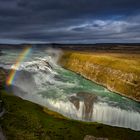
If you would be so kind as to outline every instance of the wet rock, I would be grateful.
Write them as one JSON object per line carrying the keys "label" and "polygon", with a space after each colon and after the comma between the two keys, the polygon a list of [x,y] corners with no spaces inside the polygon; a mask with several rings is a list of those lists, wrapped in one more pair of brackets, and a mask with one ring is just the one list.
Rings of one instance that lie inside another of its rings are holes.
{"label": "wet rock", "polygon": [[6,138],[3,132],[1,126],[0,128],[0,140],[6,140]]}
{"label": "wet rock", "polygon": [[43,62],[46,64],[44,65],[50,68],[53,69],[51,65],[48,61],[43,60]]}
{"label": "wet rock", "polygon": [[79,92],[78,94],[77,92],[77,97],[81,97],[80,98],[85,100],[86,101],[92,102],[93,100],[97,100],[97,96],[93,93],[83,92]]}
{"label": "wet rock", "polygon": [[84,138],[84,140],[108,140],[108,138],[98,138],[90,135],[86,135]]}
{"label": "wet rock", "polygon": [[69,99],[72,104],[73,102],[73,104],[76,108],[78,111],[80,107],[80,104],[81,100],[84,104],[83,108],[82,109],[82,115],[83,119],[88,120],[90,120],[92,116],[93,112],[93,108],[94,102],[98,101],[97,100],[97,96],[94,94],[92,93],[81,92],[77,93],[77,94],[70,97]]}
{"label": "wet rock", "polygon": [[80,104],[80,100],[75,96],[71,96],[69,100],[72,102],[70,103],[73,103],[77,110],[79,110]]}
{"label": "wet rock", "polygon": [[83,119],[90,120],[92,116],[93,112],[93,106],[95,101],[97,100],[97,96],[95,94],[87,93],[77,93],[77,97],[78,96],[84,99],[83,115]]}

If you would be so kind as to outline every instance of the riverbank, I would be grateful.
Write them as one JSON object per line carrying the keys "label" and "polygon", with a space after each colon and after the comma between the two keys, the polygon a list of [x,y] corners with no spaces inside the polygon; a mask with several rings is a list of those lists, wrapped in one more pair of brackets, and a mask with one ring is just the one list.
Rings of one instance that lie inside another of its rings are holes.
{"label": "riverbank", "polygon": [[94,52],[90,52],[72,51],[64,51],[64,52],[59,61],[61,65],[65,68],[73,71],[81,75],[90,80],[106,87],[110,90],[118,93],[122,95],[137,101],[140,101],[140,56],[139,54],[117,53]]}

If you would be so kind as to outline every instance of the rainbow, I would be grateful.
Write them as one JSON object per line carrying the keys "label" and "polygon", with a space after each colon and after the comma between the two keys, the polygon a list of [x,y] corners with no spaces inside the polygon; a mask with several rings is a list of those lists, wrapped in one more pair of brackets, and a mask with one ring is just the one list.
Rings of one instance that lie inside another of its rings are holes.
{"label": "rainbow", "polygon": [[19,56],[15,64],[14,63],[14,68],[12,68],[8,77],[6,81],[6,85],[8,85],[8,86],[12,84],[16,75],[16,72],[18,68],[19,68],[21,64],[27,57],[31,51],[31,47],[26,47],[28,48],[25,48]]}

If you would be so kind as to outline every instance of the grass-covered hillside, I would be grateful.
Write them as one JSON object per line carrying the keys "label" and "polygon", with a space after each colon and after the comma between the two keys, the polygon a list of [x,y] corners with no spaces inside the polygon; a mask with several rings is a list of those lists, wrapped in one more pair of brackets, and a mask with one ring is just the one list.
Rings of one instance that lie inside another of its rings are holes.
{"label": "grass-covered hillside", "polygon": [[111,90],[119,93],[126,96],[138,101],[140,101],[140,54],[122,53],[116,53],[92,52],[88,52],[68,51],[64,51],[64,52],[60,60],[61,65],[66,68],[76,72],[82,75],[86,78],[96,82],[106,87]]}
{"label": "grass-covered hillside", "polygon": [[46,108],[44,112],[44,108],[36,104],[26,101],[2,91],[1,90],[2,96],[2,97],[6,111],[5,115],[0,119],[1,124],[4,131],[8,140],[61,140],[83,140],[86,135],[92,135],[96,137],[104,137],[109,139],[110,140],[139,140],[140,138],[140,133],[138,132],[133,131],[129,129],[126,129],[114,127],[109,126],[95,123],[87,123],[76,121],[70,120],[55,112],[51,111],[47,109]]}

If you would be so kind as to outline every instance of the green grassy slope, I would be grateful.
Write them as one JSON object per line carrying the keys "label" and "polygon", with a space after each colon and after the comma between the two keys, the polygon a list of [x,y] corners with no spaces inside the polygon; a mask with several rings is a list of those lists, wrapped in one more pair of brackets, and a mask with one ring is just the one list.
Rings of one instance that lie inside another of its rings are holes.
{"label": "green grassy slope", "polygon": [[0,122],[8,140],[50,140],[48,139],[55,140],[83,140],[84,136],[87,135],[92,135],[98,137],[106,137],[110,139],[108,140],[139,140],[140,138],[140,133],[138,132],[133,131],[129,129],[126,129],[114,127],[109,126],[95,123],[88,123],[77,121],[75,121],[67,119],[61,115],[52,111],[45,109],[45,113],[43,107],[25,100],[22,100],[21,98],[8,94],[4,91],[1,91],[2,97],[6,111],[5,115],[0,119]]}

